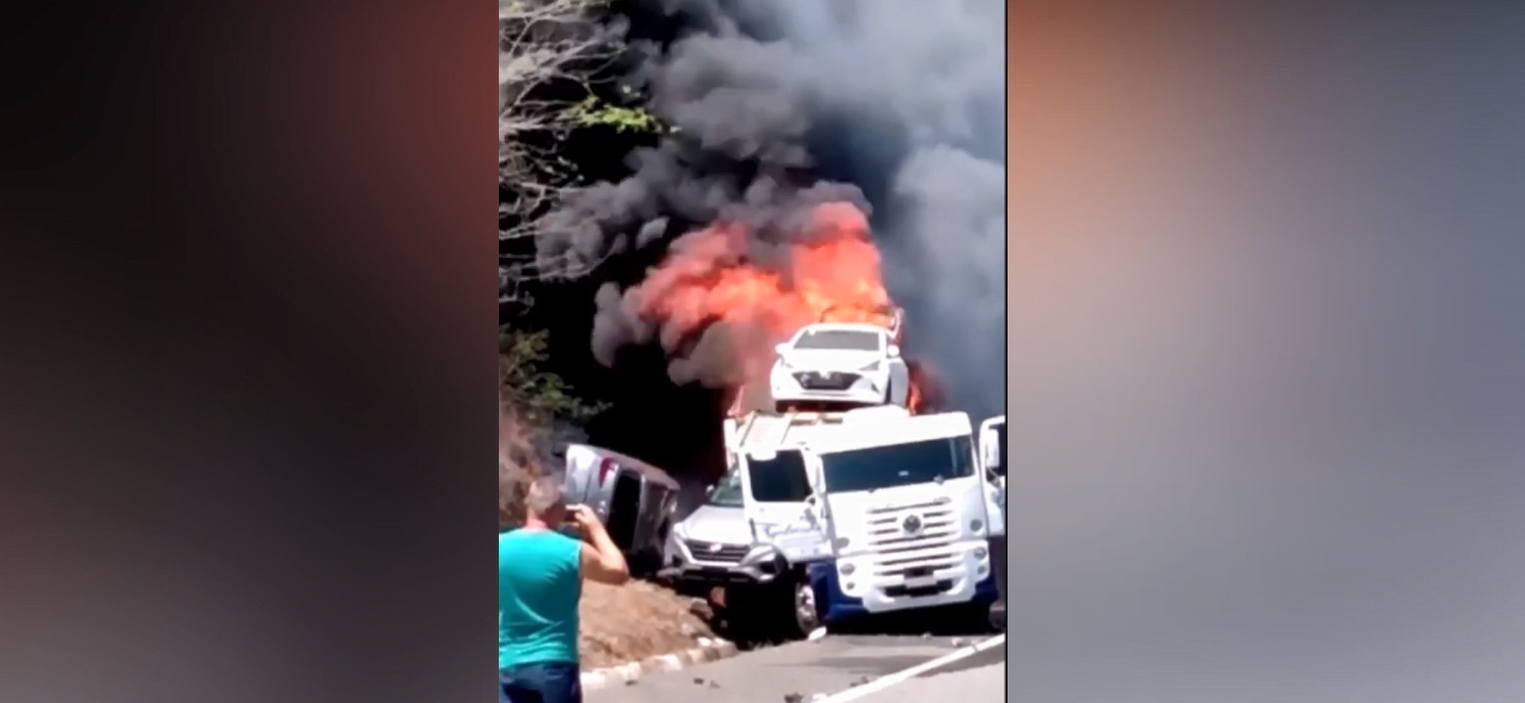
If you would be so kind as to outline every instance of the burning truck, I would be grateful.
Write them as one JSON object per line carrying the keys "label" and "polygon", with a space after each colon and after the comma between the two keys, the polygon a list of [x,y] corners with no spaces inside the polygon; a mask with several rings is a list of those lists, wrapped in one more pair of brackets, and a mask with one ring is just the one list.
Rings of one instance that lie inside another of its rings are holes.
{"label": "burning truck", "polygon": [[[962,411],[917,415],[910,376],[898,352],[904,314],[897,308],[886,314],[889,324],[820,322],[806,326],[778,348],[779,360],[770,379],[771,407],[743,413],[740,393],[724,423],[727,471],[700,507],[674,526],[667,540],[665,576],[690,592],[722,590],[732,626],[749,637],[794,638],[871,614],[946,605],[989,607],[999,599],[989,540],[1003,525],[1004,492],[998,495],[974,449],[972,421]],[[829,373],[840,379],[830,393],[778,394],[780,369],[798,381],[797,388],[815,391],[809,382]],[[800,362],[801,348],[823,355],[813,366]],[[899,369],[868,375],[890,361],[900,361]]]}

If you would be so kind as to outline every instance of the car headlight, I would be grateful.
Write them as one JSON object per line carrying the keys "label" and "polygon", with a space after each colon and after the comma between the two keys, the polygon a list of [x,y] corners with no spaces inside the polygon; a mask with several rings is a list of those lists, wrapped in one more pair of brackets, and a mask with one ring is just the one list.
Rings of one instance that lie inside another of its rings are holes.
{"label": "car headlight", "polygon": [[875,372],[881,369],[881,360],[876,360],[861,368],[860,371],[865,372]]}

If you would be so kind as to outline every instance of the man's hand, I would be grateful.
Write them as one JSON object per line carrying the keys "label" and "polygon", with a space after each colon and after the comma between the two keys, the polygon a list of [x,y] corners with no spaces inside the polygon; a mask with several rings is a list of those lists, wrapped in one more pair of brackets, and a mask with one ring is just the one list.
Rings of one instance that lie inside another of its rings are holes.
{"label": "man's hand", "polygon": [[580,504],[567,505],[568,516],[577,527],[585,539],[591,540],[594,534],[602,529],[603,525],[595,513],[590,507]]}
{"label": "man's hand", "polygon": [[580,529],[585,543],[581,547],[581,574],[587,579],[613,585],[624,584],[629,578],[628,565],[623,555],[611,539],[595,512],[586,505],[575,504],[567,506],[568,517]]}

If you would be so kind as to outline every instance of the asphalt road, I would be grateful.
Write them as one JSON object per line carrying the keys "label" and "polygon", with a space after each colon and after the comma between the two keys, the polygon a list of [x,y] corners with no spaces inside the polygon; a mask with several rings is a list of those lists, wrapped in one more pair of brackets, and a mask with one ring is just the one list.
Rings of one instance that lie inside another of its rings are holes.
{"label": "asphalt road", "polygon": [[[808,703],[818,694],[851,699],[858,703],[924,703],[928,701],[956,701],[960,703],[994,703],[1005,700],[1005,643],[971,654],[971,646],[990,637],[910,636],[864,636],[834,636],[743,653],[730,659],[699,665],[682,671],[648,676],[634,684],[587,692],[587,703],[782,703],[798,694],[800,703]],[[937,665],[909,676],[897,674],[961,650],[969,656]]]}

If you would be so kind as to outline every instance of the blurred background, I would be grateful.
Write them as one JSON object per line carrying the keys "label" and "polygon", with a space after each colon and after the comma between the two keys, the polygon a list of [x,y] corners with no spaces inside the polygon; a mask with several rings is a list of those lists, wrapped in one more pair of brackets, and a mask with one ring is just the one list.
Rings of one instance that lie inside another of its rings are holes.
{"label": "blurred background", "polygon": [[1208,5],[1099,3],[1043,6],[1010,6],[1008,140],[1008,411],[1011,417],[1010,497],[1011,585],[1010,696],[1039,701],[1512,701],[1525,687],[1519,656],[1525,647],[1525,316],[1525,106],[1524,10],[1498,3]]}

